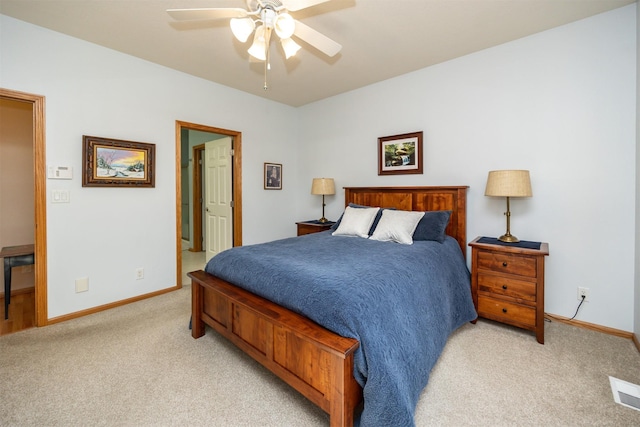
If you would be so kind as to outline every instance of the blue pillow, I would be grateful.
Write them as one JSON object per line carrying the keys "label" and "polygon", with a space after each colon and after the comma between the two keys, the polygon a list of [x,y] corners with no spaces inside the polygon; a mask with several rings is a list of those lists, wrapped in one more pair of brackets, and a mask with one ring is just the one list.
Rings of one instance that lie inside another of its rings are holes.
{"label": "blue pillow", "polygon": [[413,235],[413,240],[415,241],[426,240],[437,241],[441,243],[444,242],[446,235],[445,231],[449,221],[452,211],[427,211],[423,217],[419,222]]}
{"label": "blue pillow", "polygon": [[[384,209],[396,209],[394,208],[385,208],[379,210],[369,231],[367,234],[372,235],[375,229],[381,218]],[[335,231],[340,224],[342,217],[345,214],[343,213],[340,217],[336,222],[336,223],[331,226],[330,230]],[[355,208],[369,208],[372,206],[366,206],[353,203],[349,203],[348,206]]]}

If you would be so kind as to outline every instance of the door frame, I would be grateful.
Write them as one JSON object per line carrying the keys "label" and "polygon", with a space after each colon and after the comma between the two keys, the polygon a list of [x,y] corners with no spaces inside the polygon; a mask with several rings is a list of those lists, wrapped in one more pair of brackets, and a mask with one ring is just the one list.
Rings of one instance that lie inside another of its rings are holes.
{"label": "door frame", "polygon": [[181,155],[181,142],[182,130],[185,129],[219,134],[232,137],[233,150],[232,171],[233,200],[234,204],[233,211],[233,246],[242,246],[242,156],[241,145],[242,133],[237,131],[219,128],[176,120],[176,171],[175,175],[176,179],[176,251],[177,275],[176,279],[178,288],[182,288],[182,207],[181,166],[182,162]]}
{"label": "door frame", "polygon": [[35,322],[38,327],[48,325],[47,292],[47,267],[46,196],[46,157],[45,134],[45,97],[43,96],[0,88],[0,98],[31,103],[33,115],[33,141],[34,163],[34,200],[35,204],[34,221],[35,280],[34,289],[36,305],[35,310]]}
{"label": "door frame", "polygon": [[188,250],[195,252],[200,252],[203,250],[202,213],[203,206],[202,195],[202,160],[205,147],[204,143],[194,147],[192,152],[193,160],[193,213],[192,224],[193,236],[192,247]]}

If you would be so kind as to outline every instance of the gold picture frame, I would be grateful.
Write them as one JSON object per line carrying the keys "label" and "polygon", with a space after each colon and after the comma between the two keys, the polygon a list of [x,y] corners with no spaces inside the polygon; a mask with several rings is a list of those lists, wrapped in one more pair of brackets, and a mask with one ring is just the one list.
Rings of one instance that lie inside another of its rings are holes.
{"label": "gold picture frame", "polygon": [[112,139],[83,135],[83,164],[82,187],[155,187],[155,144]]}

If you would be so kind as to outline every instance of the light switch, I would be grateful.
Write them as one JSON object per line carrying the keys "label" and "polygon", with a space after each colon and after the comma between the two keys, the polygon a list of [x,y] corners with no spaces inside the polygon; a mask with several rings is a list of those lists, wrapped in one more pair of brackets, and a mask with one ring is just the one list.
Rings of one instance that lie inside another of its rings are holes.
{"label": "light switch", "polygon": [[70,194],[69,190],[52,190],[52,203],[70,203]]}

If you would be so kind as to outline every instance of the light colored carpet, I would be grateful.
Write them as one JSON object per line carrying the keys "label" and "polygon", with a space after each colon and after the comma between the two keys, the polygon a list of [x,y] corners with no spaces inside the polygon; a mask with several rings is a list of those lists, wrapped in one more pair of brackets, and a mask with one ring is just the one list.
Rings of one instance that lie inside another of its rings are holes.
{"label": "light colored carpet", "polygon": [[[328,426],[328,416],[211,330],[202,339],[194,340],[187,329],[190,313],[190,290],[188,286],[175,292],[63,323],[0,337],[0,426]],[[640,412],[613,403],[608,375],[636,384],[640,383],[640,355],[629,340],[557,323],[546,323],[546,345],[539,345],[531,333],[482,320],[475,325],[466,324],[452,336],[435,368],[416,410],[416,426],[640,426]]]}

